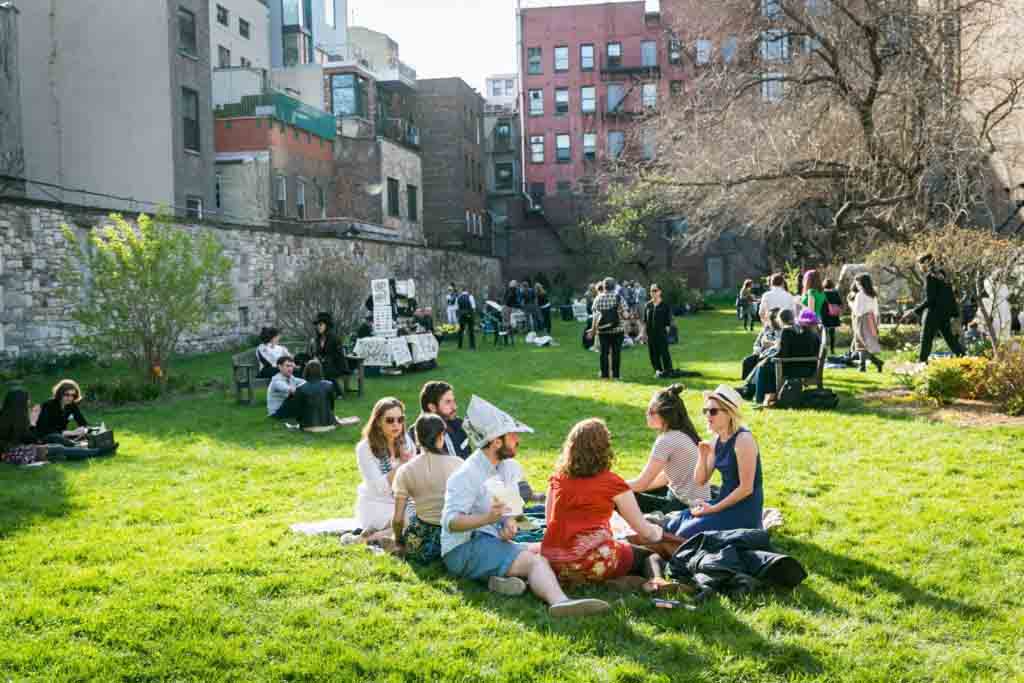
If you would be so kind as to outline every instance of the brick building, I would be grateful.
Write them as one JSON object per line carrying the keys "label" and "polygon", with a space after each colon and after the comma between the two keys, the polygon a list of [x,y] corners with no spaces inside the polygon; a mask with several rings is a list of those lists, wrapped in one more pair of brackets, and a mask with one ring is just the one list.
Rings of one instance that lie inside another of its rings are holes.
{"label": "brick building", "polygon": [[491,223],[487,208],[483,137],[484,117],[484,98],[460,78],[423,79],[417,82],[417,117],[422,133],[422,146],[425,162],[424,183],[424,230],[428,243],[433,246],[459,248],[477,254],[490,254],[494,248]]}

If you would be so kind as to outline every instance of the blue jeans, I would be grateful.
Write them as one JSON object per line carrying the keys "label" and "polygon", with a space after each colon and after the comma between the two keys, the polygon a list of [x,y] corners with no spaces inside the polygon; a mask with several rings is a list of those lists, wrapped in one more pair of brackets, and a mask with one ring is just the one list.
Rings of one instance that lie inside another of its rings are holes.
{"label": "blue jeans", "polygon": [[763,365],[757,370],[755,378],[755,402],[759,404],[763,403],[764,399],[767,394],[773,394],[777,392],[775,365],[772,359]]}

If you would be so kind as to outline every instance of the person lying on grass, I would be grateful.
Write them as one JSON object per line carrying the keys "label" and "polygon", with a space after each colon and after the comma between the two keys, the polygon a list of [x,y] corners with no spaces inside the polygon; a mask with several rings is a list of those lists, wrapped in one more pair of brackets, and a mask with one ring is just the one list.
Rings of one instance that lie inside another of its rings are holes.
{"label": "person lying on grass", "polygon": [[[551,617],[585,616],[608,611],[607,602],[591,599],[569,599],[563,591],[547,559],[514,542],[517,527],[507,503],[514,496],[516,502],[521,502],[508,463],[517,453],[520,433],[533,433],[531,429],[477,396],[473,396],[467,412],[466,429],[478,448],[448,479],[442,516],[442,558],[448,572],[458,577],[488,582],[489,590],[508,595],[521,595],[528,587],[548,605]],[[500,489],[501,497],[491,494]]]}
{"label": "person lying on grass", "polygon": [[687,509],[691,501],[710,498],[710,486],[706,483],[699,485],[694,481],[694,471],[699,457],[698,446],[700,438],[681,398],[684,387],[678,383],[656,392],[649,403],[646,415],[647,425],[658,433],[648,461],[643,470],[637,477],[627,482],[635,495],[643,513],[667,513]]}
{"label": "person lying on grass", "polygon": [[[446,422],[440,415],[425,413],[418,418],[413,428],[420,453],[415,458],[399,467],[393,481],[394,507],[392,526],[398,552],[410,560],[422,564],[427,564],[441,558],[441,518],[447,481],[450,476],[463,462],[458,456],[450,455],[445,446]],[[407,503],[414,505],[414,512],[407,516]]]}
{"label": "person lying on grass", "polygon": [[31,407],[30,395],[24,389],[16,389],[8,392],[0,409],[0,462],[16,465],[28,465],[60,459],[67,460],[80,460],[114,453],[119,446],[115,443],[112,447],[104,449],[95,449],[51,443],[47,444],[39,444],[36,430],[40,409]]}
{"label": "person lying on grass", "polygon": [[386,397],[377,401],[362,433],[363,439],[356,445],[356,456],[362,480],[357,489],[356,515],[364,540],[373,541],[390,535],[395,502],[392,485],[399,467],[411,460],[415,453],[415,445],[405,432],[405,417],[404,404],[395,397]]}
{"label": "person lying on grass", "polygon": [[616,509],[643,541],[653,544],[662,542],[664,530],[646,520],[628,483],[610,469],[615,456],[611,447],[611,435],[602,419],[590,418],[576,424],[568,434],[555,473],[550,479],[547,501],[547,527],[541,546],[541,553],[549,562],[559,580],[564,583],[598,583],[626,576],[641,576],[653,551],[614,538],[610,522],[612,514]]}
{"label": "person lying on grass", "polygon": [[721,490],[715,500],[708,502],[701,500],[692,501],[690,510],[670,514],[664,525],[666,531],[685,539],[705,531],[722,531],[736,529],[762,529],[763,503],[763,491],[762,472],[758,446],[752,434],[742,423],[742,399],[734,389],[723,385],[711,392],[706,392],[703,411],[709,429],[715,436],[712,442],[702,441],[699,445],[699,456],[694,472],[694,481],[699,485],[707,484],[713,472],[718,470],[722,478]]}

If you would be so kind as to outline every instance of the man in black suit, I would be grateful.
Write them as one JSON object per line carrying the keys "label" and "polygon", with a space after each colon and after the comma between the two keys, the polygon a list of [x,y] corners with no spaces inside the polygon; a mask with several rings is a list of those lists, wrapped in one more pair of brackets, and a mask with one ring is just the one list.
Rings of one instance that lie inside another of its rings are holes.
{"label": "man in black suit", "polygon": [[904,319],[914,315],[923,318],[919,357],[920,362],[927,363],[931,354],[934,339],[937,334],[941,335],[952,352],[957,356],[964,356],[964,350],[958,338],[952,330],[951,321],[959,314],[959,308],[955,294],[946,274],[935,262],[931,253],[925,253],[918,258],[918,264],[925,276],[925,299],[916,307],[905,314]]}

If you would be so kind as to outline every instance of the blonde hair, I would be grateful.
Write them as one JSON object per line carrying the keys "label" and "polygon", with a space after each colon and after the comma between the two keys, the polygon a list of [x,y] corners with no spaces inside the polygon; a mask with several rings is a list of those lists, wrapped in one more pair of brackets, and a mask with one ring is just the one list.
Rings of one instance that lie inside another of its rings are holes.
{"label": "blonde hair", "polygon": [[400,408],[404,417],[405,411],[404,404],[398,399],[394,397],[384,397],[377,401],[369,419],[362,429],[362,438],[368,442],[371,451],[378,459],[387,459],[390,454],[389,444],[380,424],[385,413],[395,408]]}
{"label": "blonde hair", "polygon": [[734,407],[728,402],[715,395],[711,395],[707,397],[716,403],[715,404],[729,416],[730,420],[729,428],[730,434],[734,434],[744,427],[743,417],[741,412],[738,407]]}

